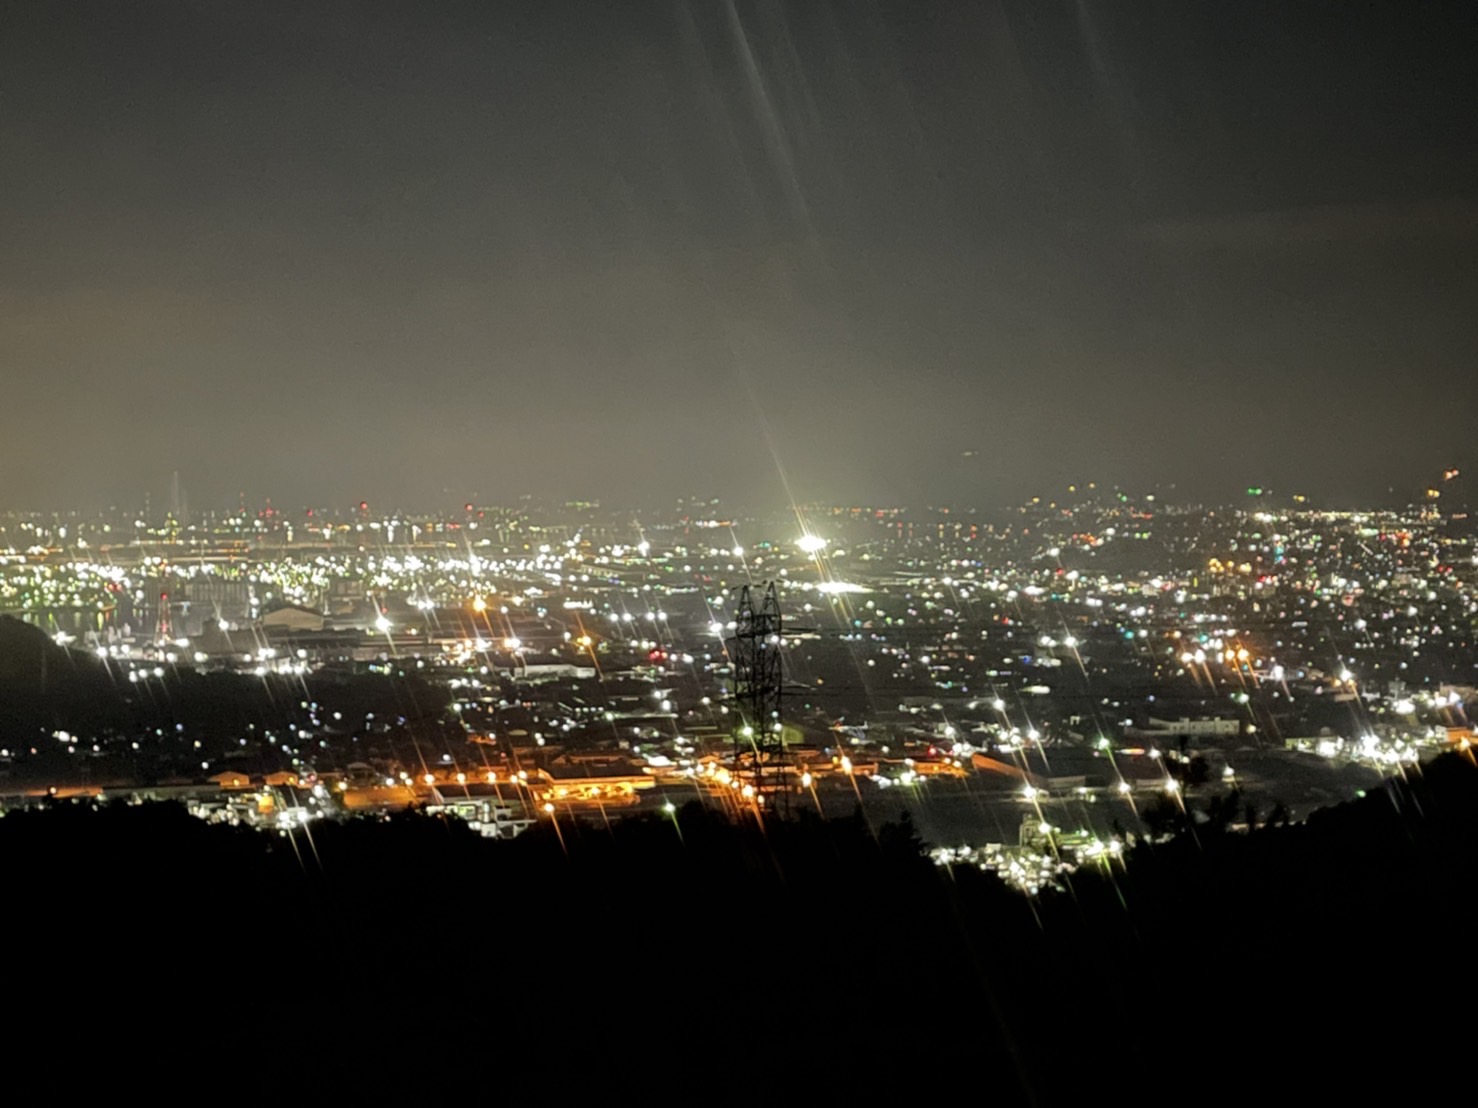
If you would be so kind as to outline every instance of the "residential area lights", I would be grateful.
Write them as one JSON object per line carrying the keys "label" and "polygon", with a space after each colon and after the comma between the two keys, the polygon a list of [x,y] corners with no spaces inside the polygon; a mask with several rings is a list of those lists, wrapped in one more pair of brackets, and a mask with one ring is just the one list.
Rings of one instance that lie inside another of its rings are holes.
{"label": "residential area lights", "polygon": [[[475,532],[457,517],[316,513],[313,531],[231,513],[172,528],[137,518],[0,516],[0,608],[46,631],[54,648],[96,667],[142,725],[90,731],[61,719],[30,743],[6,739],[6,769],[17,790],[129,780],[135,753],[183,778],[211,778],[243,764],[339,783],[353,765],[430,805],[449,803],[443,788],[522,783],[485,803],[599,805],[609,815],[620,782],[633,812],[692,799],[742,799],[753,772],[736,758],[732,640],[739,589],[774,580],[791,633],[772,641],[783,663],[783,744],[795,793],[821,809],[948,797],[981,817],[976,835],[988,843],[1023,802],[1052,812],[1038,822],[1104,833],[1169,799],[1192,814],[1227,790],[1303,812],[1470,741],[1477,699],[1478,549],[1466,515],[1433,510],[1318,511],[1301,504],[1212,511],[1119,495],[1034,502],[997,515],[806,504],[807,529],[796,539],[794,513],[759,516],[632,515],[591,506],[490,509]],[[155,717],[193,672],[250,678],[270,705],[257,724],[225,735]],[[323,702],[362,680],[396,688],[375,719],[364,704]],[[314,810],[381,800],[334,787]]]}

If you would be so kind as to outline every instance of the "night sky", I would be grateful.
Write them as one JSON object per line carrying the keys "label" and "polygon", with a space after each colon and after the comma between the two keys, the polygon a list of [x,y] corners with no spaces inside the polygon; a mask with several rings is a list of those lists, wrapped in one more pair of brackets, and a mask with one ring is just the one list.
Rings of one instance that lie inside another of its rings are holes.
{"label": "night sky", "polygon": [[286,504],[374,501],[424,508],[534,494],[639,502],[691,493],[779,502],[781,466],[799,499],[992,505],[1088,479],[1218,498],[1249,486],[1367,498],[1427,484],[1446,465],[1478,468],[1478,5],[1462,4],[799,2],[160,3],[0,3],[0,508],[137,504],[179,475],[195,507],[234,503],[238,490]]}

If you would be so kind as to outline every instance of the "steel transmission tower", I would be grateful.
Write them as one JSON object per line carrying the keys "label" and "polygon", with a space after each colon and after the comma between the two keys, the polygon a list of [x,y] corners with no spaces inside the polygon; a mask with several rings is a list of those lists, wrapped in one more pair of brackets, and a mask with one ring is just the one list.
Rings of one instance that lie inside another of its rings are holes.
{"label": "steel transmission tower", "polygon": [[174,639],[174,634],[169,593],[162,590],[159,594],[155,640],[156,644],[161,645]]}
{"label": "steel transmission tower", "polygon": [[740,595],[733,643],[734,693],[739,719],[734,735],[736,771],[747,765],[751,770],[754,789],[759,796],[779,794],[782,799],[787,795],[787,777],[783,742],[781,705],[783,685],[782,646],[784,634],[775,583],[769,582],[760,597],[755,586],[743,585]]}

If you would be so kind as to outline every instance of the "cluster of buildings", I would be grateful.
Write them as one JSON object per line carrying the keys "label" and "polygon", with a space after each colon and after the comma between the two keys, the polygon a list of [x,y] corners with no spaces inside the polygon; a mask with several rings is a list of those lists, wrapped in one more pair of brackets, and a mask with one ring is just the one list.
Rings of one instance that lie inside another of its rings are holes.
{"label": "cluster of buildings", "polygon": [[[442,514],[241,511],[192,521],[30,516],[0,520],[0,610],[41,628],[58,647],[92,660],[132,705],[163,704],[224,677],[267,691],[274,708],[238,733],[173,719],[92,735],[0,735],[0,794],[219,787],[220,797],[193,796],[202,815],[269,822],[414,806],[456,814],[501,837],[540,819],[667,809],[690,800],[758,808],[776,803],[735,746],[741,720],[732,647],[739,589],[775,581],[782,605],[784,803],[885,816],[907,806],[930,841],[964,850],[1032,849],[1032,827],[1053,826],[1093,858],[1119,849],[1108,828],[1135,825],[1141,807],[1233,790],[1302,809],[1339,800],[1436,752],[1475,741],[1468,711],[1478,696],[1478,550],[1472,521],[1429,500],[1405,510],[1331,511],[1259,496],[1240,509],[1199,509],[1089,488],[997,513],[814,506],[772,517],[727,517],[713,501],[640,516],[591,504],[479,506]],[[243,773],[259,800],[238,802],[226,780]],[[1015,858],[1025,888],[1043,880],[1041,869]],[[308,787],[268,783],[270,774],[292,773]],[[150,780],[139,780],[139,758],[152,749]]]}

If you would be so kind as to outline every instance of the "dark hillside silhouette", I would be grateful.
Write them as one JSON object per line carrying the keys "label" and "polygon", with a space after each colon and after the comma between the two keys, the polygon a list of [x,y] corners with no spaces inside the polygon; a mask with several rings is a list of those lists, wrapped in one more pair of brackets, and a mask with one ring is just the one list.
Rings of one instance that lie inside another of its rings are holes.
{"label": "dark hillside silhouette", "polygon": [[219,1060],[244,1071],[382,1093],[483,1072],[505,1088],[574,1083],[674,1096],[753,1101],[750,1073],[793,1090],[859,1096],[972,1088],[972,1102],[1059,1104],[1075,1090],[1110,1098],[1125,1082],[1212,1089],[1239,1082],[1253,1103],[1288,1102],[1308,1080],[1321,1089],[1366,1087],[1405,1065],[1350,1051],[1371,1027],[1416,1029],[1459,984],[1441,968],[1460,965],[1474,895],[1478,768],[1452,755],[1405,781],[1299,824],[1237,834],[1207,828],[1139,849],[1114,873],[1078,873],[1068,891],[1028,902],[980,871],[936,868],[906,824],[871,833],[861,819],[737,826],[693,804],[674,816],[539,829],[507,844],[483,840],[460,823],[417,815],[319,825],[290,839],[202,824],[177,807],[65,804],[0,819],[12,996],[26,999],[21,1042],[41,1042],[60,1021],[82,1027],[130,1073],[166,1064],[197,1075]]}

